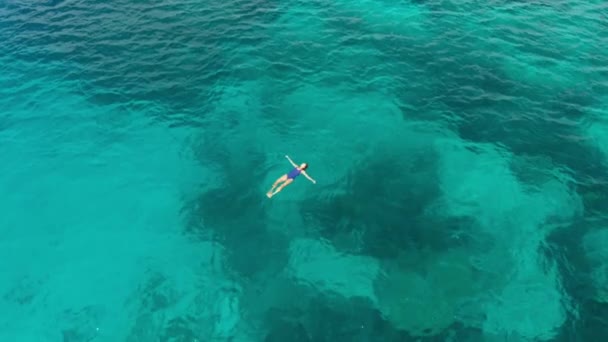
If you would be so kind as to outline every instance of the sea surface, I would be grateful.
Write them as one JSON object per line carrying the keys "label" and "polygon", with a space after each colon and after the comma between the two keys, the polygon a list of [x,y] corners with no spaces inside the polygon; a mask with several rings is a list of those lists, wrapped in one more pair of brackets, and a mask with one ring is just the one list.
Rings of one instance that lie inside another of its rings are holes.
{"label": "sea surface", "polygon": [[[2,0],[0,8],[0,341],[131,342],[468,341],[608,341],[608,3],[603,0],[483,1],[461,0],[206,0]],[[298,163],[307,162],[315,185],[302,176],[270,200],[265,195],[274,181],[291,168],[285,154]]]}

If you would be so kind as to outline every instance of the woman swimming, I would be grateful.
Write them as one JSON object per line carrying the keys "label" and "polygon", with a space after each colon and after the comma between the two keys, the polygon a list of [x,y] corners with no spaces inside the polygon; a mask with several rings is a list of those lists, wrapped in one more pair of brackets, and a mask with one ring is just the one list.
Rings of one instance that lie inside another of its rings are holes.
{"label": "woman swimming", "polygon": [[[286,186],[292,183],[297,176],[301,174],[303,175],[312,182],[316,184],[316,181],[309,176],[304,170],[308,167],[308,163],[303,163],[299,166],[295,164],[287,155],[285,156],[294,167],[290,172],[282,176],[276,180],[267,194],[267,197],[270,198],[282,190]],[[283,183],[280,186],[279,183]]]}

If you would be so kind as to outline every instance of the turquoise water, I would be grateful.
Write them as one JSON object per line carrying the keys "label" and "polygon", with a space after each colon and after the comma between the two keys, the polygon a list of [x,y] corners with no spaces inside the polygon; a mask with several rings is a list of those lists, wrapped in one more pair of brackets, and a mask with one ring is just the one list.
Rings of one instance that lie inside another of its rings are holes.
{"label": "turquoise water", "polygon": [[[602,341],[608,337],[608,83],[608,8],[603,1],[390,1],[384,0],[240,1],[9,1],[0,3],[0,209],[0,341]],[[315,185],[301,177],[270,200],[264,196],[275,179],[289,170],[286,153],[297,162],[308,162]]]}

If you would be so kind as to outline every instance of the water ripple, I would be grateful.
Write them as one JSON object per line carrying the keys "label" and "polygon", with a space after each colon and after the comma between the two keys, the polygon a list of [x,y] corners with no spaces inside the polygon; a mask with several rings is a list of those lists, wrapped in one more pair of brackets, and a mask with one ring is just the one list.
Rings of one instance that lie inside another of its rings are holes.
{"label": "water ripple", "polygon": [[[58,107],[40,108],[42,101],[75,92],[94,107],[125,108],[171,127],[190,128],[202,137],[191,145],[202,164],[218,169],[220,189],[204,193],[191,209],[207,237],[214,234],[234,252],[229,258],[249,284],[263,279],[265,259],[255,253],[266,249],[288,260],[287,237],[305,222],[307,226],[296,234],[317,234],[338,250],[346,268],[357,252],[413,270],[414,275],[402,274],[387,282],[394,292],[414,296],[442,275],[434,272],[445,267],[456,276],[454,292],[467,296],[475,284],[464,271],[471,264],[447,265],[439,251],[473,245],[471,252],[485,278],[483,285],[498,295],[467,297],[469,311],[456,313],[455,299],[416,303],[423,314],[425,307],[440,307],[445,316],[428,314],[424,323],[415,321],[404,300],[385,301],[385,292],[367,288],[360,294],[376,307],[370,315],[392,336],[401,336],[394,327],[419,334],[427,324],[452,324],[455,316],[487,321],[464,321],[487,338],[559,336],[555,329],[586,337],[598,326],[562,326],[562,309],[574,315],[576,308],[562,308],[561,280],[551,272],[534,268],[545,239],[557,241],[547,258],[558,262],[566,293],[581,303],[580,313],[592,316],[600,299],[576,289],[578,271],[600,287],[602,265],[574,252],[586,231],[596,229],[606,216],[608,155],[608,96],[608,6],[602,1],[494,1],[487,4],[474,1],[276,1],[272,0],[150,1],[65,1],[5,1],[0,4],[0,134],[12,143],[22,143],[21,135],[7,132],[21,125],[40,132],[46,119],[52,132],[45,133],[50,142],[79,134],[75,128],[63,132],[53,124],[76,122],[89,113],[56,113]],[[273,155],[292,152],[311,160],[311,172],[324,179],[311,194],[295,186],[271,204],[261,203],[251,182],[272,182],[277,167]],[[547,321],[505,326],[509,314],[531,315],[513,306],[526,294],[540,303],[526,308]],[[562,218],[576,209],[579,196],[587,213],[583,223]],[[364,339],[373,335],[357,325],[348,339]],[[512,271],[512,284],[494,269],[493,262]],[[228,311],[214,315],[234,322],[237,309],[232,303]],[[469,332],[453,329],[453,339],[470,340]],[[126,130],[106,135],[108,143],[128,135]],[[322,340],[337,340],[325,329],[312,337]],[[285,312],[307,311],[276,300]],[[48,158],[58,151],[51,143],[40,151]],[[247,227],[247,250],[242,250],[241,227]],[[296,208],[296,201],[281,198],[306,198],[305,209]],[[280,337],[282,322],[268,325]],[[312,267],[307,275],[319,276]],[[571,224],[569,233],[559,230]],[[266,228],[266,215],[273,224]]]}

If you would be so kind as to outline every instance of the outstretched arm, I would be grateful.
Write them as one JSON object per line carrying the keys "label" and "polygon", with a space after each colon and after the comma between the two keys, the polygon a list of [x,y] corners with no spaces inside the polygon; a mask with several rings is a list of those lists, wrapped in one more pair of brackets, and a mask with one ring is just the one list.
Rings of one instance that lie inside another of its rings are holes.
{"label": "outstretched arm", "polygon": [[303,175],[313,183],[316,184],[316,181],[309,176],[305,171],[301,171],[302,176]]}
{"label": "outstretched arm", "polygon": [[287,154],[286,156],[285,156],[294,167],[298,167],[298,165],[293,162]]}

